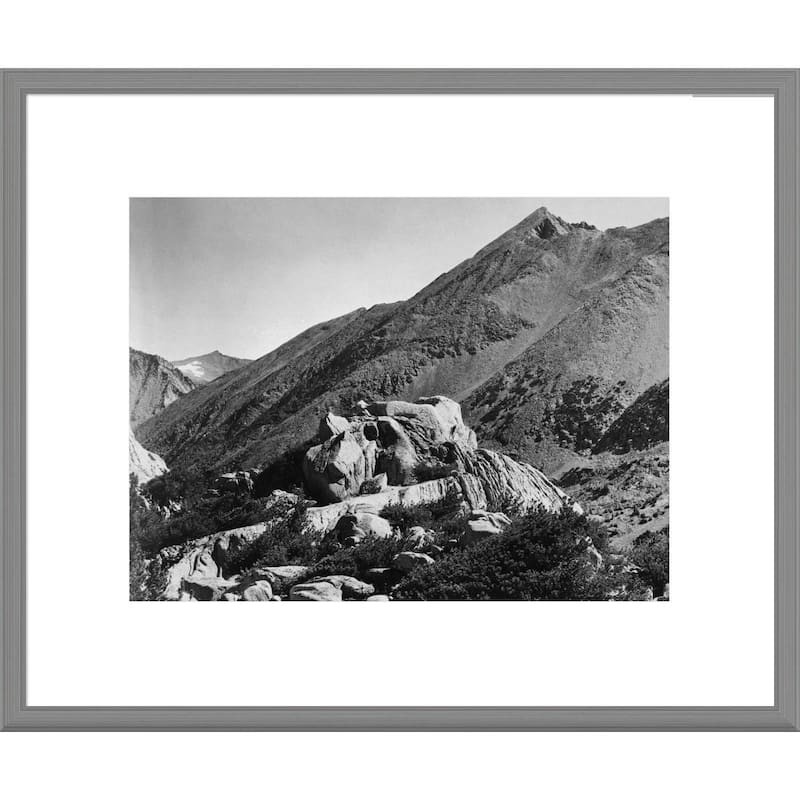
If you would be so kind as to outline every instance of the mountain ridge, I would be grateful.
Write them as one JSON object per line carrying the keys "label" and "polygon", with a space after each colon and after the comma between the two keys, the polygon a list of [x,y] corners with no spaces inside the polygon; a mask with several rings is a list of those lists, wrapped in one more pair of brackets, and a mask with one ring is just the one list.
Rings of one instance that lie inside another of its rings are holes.
{"label": "mountain ridge", "polygon": [[196,384],[165,359],[160,356],[129,348],[129,421],[134,432],[145,421],[160,413],[180,397],[196,389]]}
{"label": "mountain ridge", "polygon": [[[498,379],[510,365],[521,374],[538,354],[547,360],[548,403],[560,404],[574,382],[592,378],[591,365],[579,357],[581,332],[604,331],[603,320],[613,318],[618,288],[625,284],[631,323],[609,328],[612,337],[602,345],[606,374],[600,375],[601,400],[610,402],[613,372],[625,372],[626,387],[613,411],[620,412],[644,389],[645,374],[665,378],[667,366],[665,315],[667,299],[668,217],[637,226],[600,231],[586,223],[568,223],[541,207],[405,301],[362,308],[312,327],[262,357],[184,397],[141,426],[142,444],[173,462],[217,468],[262,467],[313,438],[320,414],[330,409],[346,410],[365,397],[388,400],[437,394],[465,400],[465,412],[479,422],[479,432],[510,451],[515,449],[537,463],[554,464],[576,444],[553,431],[553,423],[528,391],[518,413],[534,426],[531,432],[511,426],[506,436],[491,420],[479,421],[489,411],[481,396],[482,386]],[[659,362],[633,381],[630,366],[606,357],[635,329],[638,317],[658,320],[653,332],[663,334],[663,352],[635,356]],[[577,361],[569,384],[559,377],[556,359]],[[571,318],[572,348],[560,342]],[[646,287],[654,281],[658,286],[648,296],[656,311],[647,308]],[[547,433],[537,442],[537,425]],[[634,301],[637,289],[642,296],[638,305]]]}

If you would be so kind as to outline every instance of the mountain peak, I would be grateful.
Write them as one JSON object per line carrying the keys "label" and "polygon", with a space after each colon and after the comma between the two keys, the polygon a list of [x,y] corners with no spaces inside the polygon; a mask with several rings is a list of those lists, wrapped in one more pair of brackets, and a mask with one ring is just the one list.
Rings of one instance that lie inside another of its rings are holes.
{"label": "mountain peak", "polygon": [[529,215],[517,226],[533,232],[536,236],[542,239],[549,239],[554,236],[567,234],[570,230],[571,226],[561,218],[549,211],[545,206],[541,206]]}
{"label": "mountain peak", "polygon": [[190,377],[196,384],[201,385],[212,381],[224,374],[248,364],[252,360],[238,358],[222,354],[218,349],[205,354],[172,362],[182,373]]}

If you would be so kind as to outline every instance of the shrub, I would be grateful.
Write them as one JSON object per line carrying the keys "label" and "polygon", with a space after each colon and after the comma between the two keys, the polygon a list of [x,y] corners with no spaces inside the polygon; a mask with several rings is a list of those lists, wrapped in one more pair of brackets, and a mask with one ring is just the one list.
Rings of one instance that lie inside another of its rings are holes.
{"label": "shrub", "polygon": [[158,598],[166,585],[166,575],[158,559],[147,560],[142,541],[147,539],[148,533],[161,520],[158,515],[149,510],[138,492],[136,479],[131,475],[129,495],[129,599],[135,601],[154,600]]}
{"label": "shrub", "polygon": [[205,537],[221,531],[242,527],[264,521],[268,514],[265,507],[267,502],[264,498],[255,499],[246,494],[225,493],[218,497],[202,497],[187,501],[187,507],[165,518],[153,512],[142,520],[142,529],[139,536],[139,541],[146,555],[151,555],[168,546],[182,544],[190,540]]}
{"label": "shrub", "polygon": [[634,564],[641,569],[639,576],[642,581],[652,587],[654,596],[662,596],[669,579],[669,531],[668,527],[662,530],[643,534],[636,540],[631,550],[630,557]]}
{"label": "shrub", "polygon": [[292,528],[290,524],[283,522],[275,525],[252,541],[246,544],[230,556],[226,568],[227,574],[239,574],[248,569],[278,565],[307,564],[315,558],[313,544],[303,533]]}
{"label": "shrub", "polygon": [[614,579],[605,573],[595,571],[590,562],[587,539],[592,531],[591,523],[568,509],[556,515],[539,510],[516,519],[507,532],[492,536],[465,550],[450,552],[433,565],[416,569],[396,587],[395,597],[404,600],[594,600],[607,599],[614,588]]}
{"label": "shrub", "polygon": [[230,556],[226,568],[227,574],[237,574],[253,568],[282,565],[307,565],[316,559],[316,549],[311,539],[304,530],[307,503],[300,503],[294,511],[289,519],[276,522],[257,538],[246,544]]}
{"label": "shrub", "polygon": [[388,504],[379,512],[381,516],[389,521],[392,526],[397,528],[404,533],[414,526],[420,526],[426,528],[436,528],[445,524],[449,520],[462,513],[462,501],[460,495],[454,491],[450,491],[443,499],[427,505],[407,506],[400,504]]}
{"label": "shrub", "polygon": [[142,487],[142,491],[158,506],[165,507],[169,505],[171,501],[190,501],[199,497],[214,480],[214,473],[204,472],[196,467],[190,467],[185,469],[175,468],[166,473],[151,480]]}
{"label": "shrub", "polygon": [[324,557],[314,564],[308,578],[329,575],[349,575],[355,577],[362,577],[370,568],[390,567],[393,557],[407,548],[407,539],[399,537],[378,538],[370,535],[366,537],[353,547],[343,548]]}
{"label": "shrub", "polygon": [[406,506],[400,503],[391,503],[386,506],[379,512],[381,517],[389,521],[392,526],[404,532],[410,528],[416,526],[429,527],[433,521],[433,515],[427,506]]}

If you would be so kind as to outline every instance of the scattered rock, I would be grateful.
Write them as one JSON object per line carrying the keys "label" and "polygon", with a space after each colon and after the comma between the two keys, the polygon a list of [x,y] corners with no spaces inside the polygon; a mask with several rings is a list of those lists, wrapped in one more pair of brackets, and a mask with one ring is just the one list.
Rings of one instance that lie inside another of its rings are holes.
{"label": "scattered rock", "polygon": [[340,590],[344,599],[354,599],[358,600],[367,598],[375,592],[374,587],[368,583],[363,582],[351,576],[340,575],[324,576],[324,581],[332,584]]}
{"label": "scattered rock", "polygon": [[461,546],[469,546],[490,536],[501,533],[511,524],[510,518],[502,512],[490,512],[483,510],[473,510],[466,521],[464,531],[459,541]]}
{"label": "scattered rock", "polygon": [[289,594],[289,599],[293,601],[299,600],[304,601],[343,601],[342,591],[331,583],[324,581],[316,581],[307,583],[299,584],[292,587]]}
{"label": "scattered rock", "polygon": [[228,580],[217,577],[193,577],[191,578],[185,578],[182,583],[182,591],[191,599],[199,601],[217,601],[221,599],[225,593],[236,585],[236,580]]}
{"label": "scattered rock", "polygon": [[425,554],[411,551],[405,551],[396,555],[393,560],[393,566],[397,569],[404,573],[408,573],[420,566],[427,566],[435,563],[433,558]]}
{"label": "scattered rock", "polygon": [[266,580],[270,583],[274,594],[286,594],[292,586],[302,581],[306,576],[310,567],[304,566],[285,565],[287,566],[274,566],[257,569],[258,578]]}
{"label": "scattered rock", "polygon": [[273,588],[270,582],[266,580],[259,580],[247,586],[241,593],[242,600],[251,602],[256,601],[264,602],[269,601],[273,598]]}
{"label": "scattered rock", "polygon": [[416,551],[421,551],[425,550],[433,544],[434,536],[431,531],[427,531],[420,526],[414,526],[407,531],[407,540],[412,549]]}

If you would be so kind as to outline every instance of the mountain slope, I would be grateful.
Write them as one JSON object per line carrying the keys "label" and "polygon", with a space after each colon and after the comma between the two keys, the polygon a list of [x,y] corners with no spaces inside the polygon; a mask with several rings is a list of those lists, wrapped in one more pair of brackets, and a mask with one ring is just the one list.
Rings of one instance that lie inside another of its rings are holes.
{"label": "mountain slope", "polygon": [[648,388],[609,426],[594,448],[591,456],[578,455],[567,461],[554,477],[560,485],[579,500],[588,513],[601,517],[614,542],[615,549],[623,549],[643,533],[666,529],[669,525],[669,379]]}
{"label": "mountain slope", "polygon": [[[168,457],[169,464],[196,464],[217,468],[243,468],[273,463],[287,451],[300,447],[315,435],[319,417],[330,408],[345,411],[362,399],[399,399],[436,394],[468,399],[468,406],[481,420],[489,410],[478,388],[499,378],[510,364],[517,388],[526,385],[522,373],[534,370],[535,345],[548,339],[541,352],[548,356],[546,376],[557,386],[554,396],[595,372],[593,362],[602,348],[585,357],[582,350],[592,347],[585,337],[604,336],[604,322],[618,292],[629,292],[630,311],[620,315],[615,341],[644,329],[635,312],[660,320],[661,309],[646,310],[648,291],[653,305],[666,300],[666,289],[657,285],[666,277],[668,220],[657,220],[637,228],[599,231],[584,223],[570,224],[542,208],[404,302],[378,305],[314,327],[277,350],[185,396],[142,426],[139,436],[147,447]],[[632,363],[650,357],[649,350],[632,348],[625,358],[609,358],[601,373],[604,388],[618,371],[627,380],[642,382],[651,374],[660,377],[661,363]],[[501,431],[483,419],[484,434],[505,446]],[[633,388],[622,393],[617,414],[637,393]],[[570,383],[555,377],[569,370]]]}
{"label": "mountain slope", "polygon": [[206,354],[172,362],[172,364],[197,385],[203,385],[211,382],[222,375],[246,365],[252,360],[227,356],[216,350]]}
{"label": "mountain slope", "polygon": [[159,356],[145,353],[129,347],[129,410],[131,427],[135,430],[146,420],[161,412],[179,397],[195,389],[195,383],[167,361]]}
{"label": "mountain slope", "polygon": [[508,364],[464,401],[466,415],[474,422],[477,435],[492,446],[504,448],[550,471],[572,453],[592,449],[615,419],[642,391],[668,375],[668,255],[657,253],[645,256],[619,278],[600,287],[596,293],[514,361]]}

